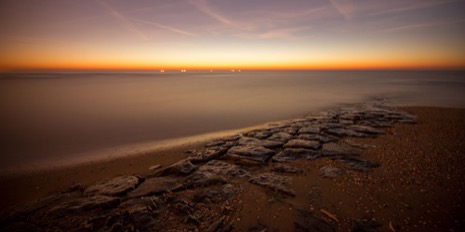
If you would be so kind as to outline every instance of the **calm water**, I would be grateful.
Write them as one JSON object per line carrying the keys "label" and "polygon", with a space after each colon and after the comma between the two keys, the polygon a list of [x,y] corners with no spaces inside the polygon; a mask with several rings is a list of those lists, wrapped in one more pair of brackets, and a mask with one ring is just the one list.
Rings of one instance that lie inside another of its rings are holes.
{"label": "calm water", "polygon": [[336,106],[342,103],[360,102],[375,97],[386,97],[399,105],[421,105],[465,107],[465,72],[437,72],[373,71],[367,72],[346,71],[244,72],[182,73],[74,73],[0,74],[0,169],[32,167],[38,163],[62,161],[92,153],[99,150],[145,142],[151,142],[255,125],[261,123],[298,117],[306,113]]}

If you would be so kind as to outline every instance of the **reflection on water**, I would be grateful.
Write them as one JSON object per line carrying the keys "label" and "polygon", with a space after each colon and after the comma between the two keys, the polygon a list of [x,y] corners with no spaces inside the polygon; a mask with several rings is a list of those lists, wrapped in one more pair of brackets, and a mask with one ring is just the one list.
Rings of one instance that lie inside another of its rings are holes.
{"label": "reflection on water", "polygon": [[29,164],[41,160],[58,160],[108,147],[187,136],[210,132],[244,127],[266,122],[296,117],[341,103],[359,102],[374,97],[388,97],[402,105],[412,105],[465,106],[465,76],[463,72],[403,72],[397,71],[385,72],[375,71],[365,72],[345,71],[245,72],[167,73],[67,73],[3,74],[0,80],[0,147],[1,161],[0,168]]}

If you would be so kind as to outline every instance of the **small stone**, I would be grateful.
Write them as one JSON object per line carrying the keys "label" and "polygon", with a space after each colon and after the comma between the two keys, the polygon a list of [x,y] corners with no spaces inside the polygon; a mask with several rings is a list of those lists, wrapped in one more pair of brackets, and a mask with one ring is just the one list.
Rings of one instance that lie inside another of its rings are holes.
{"label": "small stone", "polygon": [[325,178],[334,178],[342,174],[344,172],[340,169],[335,167],[327,166],[323,166],[325,167],[320,168],[320,177]]}

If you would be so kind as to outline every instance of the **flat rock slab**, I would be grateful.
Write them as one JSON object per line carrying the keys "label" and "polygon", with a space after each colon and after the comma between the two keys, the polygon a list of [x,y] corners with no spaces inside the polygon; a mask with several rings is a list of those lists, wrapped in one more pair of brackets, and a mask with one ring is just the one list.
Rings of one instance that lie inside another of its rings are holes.
{"label": "flat rock slab", "polygon": [[349,126],[348,129],[363,133],[370,134],[375,134],[373,135],[381,134],[385,134],[384,130],[376,128],[370,126],[362,125],[352,125],[354,126]]}
{"label": "flat rock slab", "polygon": [[189,158],[188,159],[193,163],[207,162],[213,159],[216,159],[223,155],[227,152],[228,148],[229,147],[216,146],[218,147],[210,147],[204,150],[205,151],[194,152],[193,154],[189,155]]}
{"label": "flat rock slab", "polygon": [[206,188],[201,189],[200,191],[195,194],[194,194],[193,198],[192,198],[194,202],[202,202],[206,203],[210,202],[217,203],[223,202],[236,194],[236,191],[233,185],[229,184],[224,184],[224,185]]}
{"label": "flat rock slab", "polygon": [[73,213],[79,211],[86,211],[98,208],[110,208],[114,207],[120,203],[120,198],[101,195],[94,195],[96,196],[85,197],[72,200],[64,202],[52,208],[47,212],[50,214],[62,214]]}
{"label": "flat rock slab", "polygon": [[251,137],[260,139],[264,139],[270,136],[273,132],[272,132],[269,130],[263,129],[265,130],[257,130],[251,131],[247,133],[246,134],[247,137]]}
{"label": "flat rock slab", "polygon": [[297,136],[297,139],[307,140],[318,141],[321,143],[323,143],[334,142],[338,140],[338,138],[334,136],[327,136],[316,134],[301,134]]}
{"label": "flat rock slab", "polygon": [[271,170],[274,172],[288,173],[295,174],[299,174],[303,173],[303,170],[295,167],[293,167],[289,165],[279,163],[275,165],[274,165]]}
{"label": "flat rock slab", "polygon": [[323,166],[325,167],[320,168],[320,177],[325,178],[334,178],[342,174],[343,174],[343,170],[340,169],[340,168],[328,166]]}
{"label": "flat rock slab", "polygon": [[228,179],[239,177],[243,177],[248,175],[248,172],[243,169],[239,166],[228,163],[223,161],[215,160],[211,160],[197,170],[189,176],[186,179],[184,184],[189,187],[204,186],[208,186],[218,184],[222,184],[227,183]]}
{"label": "flat rock slab", "polygon": [[301,134],[319,134],[321,130],[321,126],[317,125],[314,125],[310,126],[304,127],[300,129],[299,129],[298,133]]}
{"label": "flat rock slab", "polygon": [[238,144],[238,145],[247,146],[259,146],[267,148],[278,148],[280,147],[285,143],[283,142],[268,140],[263,140],[255,138],[247,137],[243,137],[239,139]]}
{"label": "flat rock slab", "polygon": [[162,203],[162,201],[158,198],[160,197],[152,196],[151,197],[135,198],[130,199],[121,203],[119,207],[125,210],[127,213],[131,214],[135,214],[139,212],[153,212],[157,210],[161,207]]}
{"label": "flat rock slab", "polygon": [[344,156],[346,157],[342,157],[340,160],[346,163],[353,169],[359,171],[368,171],[374,168],[381,166],[381,164],[380,163],[367,160],[356,157],[348,156]]}
{"label": "flat rock slab", "polygon": [[321,156],[320,152],[313,150],[306,149],[300,148],[286,148],[272,158],[273,161],[277,162],[281,162],[294,160],[299,159],[315,159],[320,157]]}
{"label": "flat rock slab", "polygon": [[350,146],[348,145],[342,145],[335,143],[327,143],[322,145],[322,155],[325,156],[344,156],[359,155],[359,153]]}
{"label": "flat rock slab", "polygon": [[190,159],[185,159],[180,161],[179,161],[163,169],[156,172],[155,174],[151,175],[152,176],[157,176],[176,175],[187,175],[191,173],[197,169],[197,166],[191,163]]}
{"label": "flat rock slab", "polygon": [[83,192],[85,196],[101,195],[114,196],[121,196],[130,191],[134,189],[140,181],[138,177],[134,176],[121,176],[112,179],[98,182],[96,184],[89,187]]}
{"label": "flat rock slab", "polygon": [[316,150],[320,147],[320,143],[318,141],[306,140],[298,139],[294,139],[289,141],[282,147],[287,148],[296,148],[311,149]]}
{"label": "flat rock slab", "polygon": [[327,130],[327,133],[332,134],[337,136],[342,137],[346,136],[351,137],[365,138],[371,136],[369,135],[364,133],[358,132],[354,130],[342,128],[333,128]]}
{"label": "flat rock slab", "polygon": [[236,160],[239,159],[246,159],[251,160],[256,162],[265,163],[269,159],[275,154],[275,151],[269,149],[261,146],[233,146],[223,158]]}
{"label": "flat rock slab", "polygon": [[159,194],[171,190],[179,185],[178,181],[176,179],[168,177],[158,177],[156,178],[151,178],[147,179],[141,184],[133,191],[128,194],[128,197],[132,198],[146,196]]}
{"label": "flat rock slab", "polygon": [[292,135],[288,133],[284,132],[279,132],[275,133],[268,138],[268,140],[276,141],[281,143],[281,146],[284,142],[285,143],[291,139],[292,139]]}
{"label": "flat rock slab", "polygon": [[295,196],[295,191],[290,187],[291,181],[292,183],[292,178],[285,176],[278,175],[271,173],[263,173],[258,175],[251,178],[250,178],[249,182],[255,184],[266,187],[272,190],[292,196]]}

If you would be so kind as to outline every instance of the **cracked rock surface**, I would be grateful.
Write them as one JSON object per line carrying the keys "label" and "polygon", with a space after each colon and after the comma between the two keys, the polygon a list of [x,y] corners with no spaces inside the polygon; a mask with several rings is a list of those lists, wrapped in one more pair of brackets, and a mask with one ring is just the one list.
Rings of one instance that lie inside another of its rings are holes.
{"label": "cracked rock surface", "polygon": [[[155,170],[153,174],[146,176],[121,176],[108,180],[100,181],[82,191],[78,188],[73,188],[45,204],[38,201],[27,206],[14,206],[1,215],[0,229],[8,231],[15,228],[19,230],[72,231],[167,231],[172,228],[188,231],[229,231],[234,230],[232,222],[240,220],[229,217],[235,210],[229,202],[241,192],[244,185],[251,185],[262,194],[274,194],[272,199],[282,199],[292,198],[299,193],[293,187],[294,178],[320,178],[318,175],[311,177],[296,165],[299,160],[310,162],[323,159],[334,160],[341,163],[342,167],[321,167],[321,176],[332,178],[345,175],[347,170],[366,172],[383,164],[358,157],[360,148],[341,143],[343,137],[372,137],[386,133],[385,129],[397,123],[415,123],[416,117],[408,113],[400,112],[382,104],[368,103],[329,111],[282,123],[269,125],[269,127],[213,141],[201,150],[191,152],[187,158],[165,168]],[[312,214],[304,219],[295,222],[296,231],[308,231],[314,229],[325,231],[333,231],[331,224]],[[258,220],[255,228],[264,228]],[[305,215],[310,213],[304,210],[298,215]]]}

